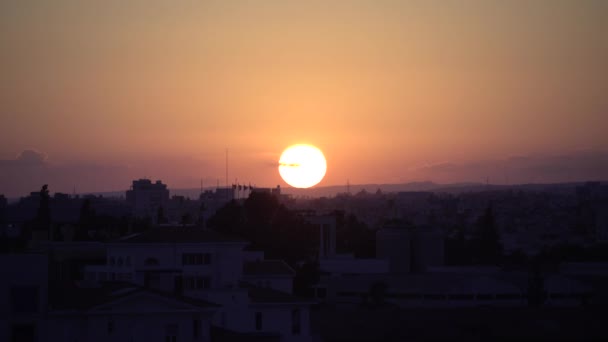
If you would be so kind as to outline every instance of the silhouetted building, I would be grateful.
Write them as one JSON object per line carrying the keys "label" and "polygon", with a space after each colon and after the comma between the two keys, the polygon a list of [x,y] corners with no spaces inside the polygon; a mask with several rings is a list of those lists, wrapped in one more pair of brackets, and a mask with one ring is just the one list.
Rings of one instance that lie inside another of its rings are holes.
{"label": "silhouetted building", "polygon": [[133,180],[131,189],[126,192],[126,199],[132,208],[132,213],[135,217],[142,218],[149,218],[156,222],[157,215],[159,208],[166,208],[169,200],[169,191],[166,185],[159,180],[153,183],[148,179]]}

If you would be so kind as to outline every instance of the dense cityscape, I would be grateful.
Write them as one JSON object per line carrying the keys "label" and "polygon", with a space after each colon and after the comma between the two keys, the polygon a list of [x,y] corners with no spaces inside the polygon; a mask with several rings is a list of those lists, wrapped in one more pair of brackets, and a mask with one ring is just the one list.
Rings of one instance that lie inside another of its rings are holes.
{"label": "dense cityscape", "polygon": [[[200,190],[198,198],[170,195],[170,189],[162,181],[138,180],[121,197],[52,193],[50,185],[10,203],[3,196],[0,208],[2,267],[5,294],[3,335],[15,341],[47,340],[92,341],[100,340],[142,341],[165,335],[167,341],[234,341],[365,341],[370,340],[503,339],[580,340],[579,331],[585,328],[587,340],[605,338],[600,316],[607,303],[608,265],[608,184],[601,182],[505,186],[478,186],[436,191],[383,192],[379,189],[364,189],[352,194],[347,191],[326,197],[308,197],[283,194],[280,189],[237,185]],[[435,332],[426,328],[436,325],[443,327]]]}
{"label": "dense cityscape", "polygon": [[328,0],[132,0],[124,1],[0,1],[0,342],[409,342],[432,341],[608,341],[608,54],[608,0],[463,1]]}

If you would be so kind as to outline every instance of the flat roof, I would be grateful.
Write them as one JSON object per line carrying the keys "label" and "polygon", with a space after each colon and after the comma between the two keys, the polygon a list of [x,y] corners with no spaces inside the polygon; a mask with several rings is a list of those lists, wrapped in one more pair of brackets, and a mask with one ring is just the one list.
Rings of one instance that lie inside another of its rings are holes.
{"label": "flat roof", "polygon": [[258,261],[245,262],[243,268],[243,272],[245,276],[295,276],[295,271],[286,263],[282,260],[260,260]]}
{"label": "flat roof", "polygon": [[156,228],[140,233],[127,236],[115,241],[117,243],[179,243],[248,243],[248,241],[238,237],[222,234],[212,230],[195,227],[181,227],[168,227]]}

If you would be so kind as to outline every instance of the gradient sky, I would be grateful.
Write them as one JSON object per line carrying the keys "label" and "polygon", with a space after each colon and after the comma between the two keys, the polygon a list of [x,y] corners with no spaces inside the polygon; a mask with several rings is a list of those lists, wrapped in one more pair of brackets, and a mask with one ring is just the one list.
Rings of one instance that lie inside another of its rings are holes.
{"label": "gradient sky", "polygon": [[41,182],[49,182],[52,191],[97,191],[126,189],[133,178],[163,179],[171,187],[197,187],[202,177],[206,184],[224,183],[224,149],[229,148],[229,178],[264,186],[284,185],[277,172],[277,161],[285,146],[306,141],[321,148],[328,159],[328,173],[320,185],[352,183],[386,183],[426,180],[440,182],[483,181],[488,177],[510,182],[534,182],[605,178],[608,168],[608,1],[217,1],[4,1],[0,3],[0,192],[14,197],[39,188]]}

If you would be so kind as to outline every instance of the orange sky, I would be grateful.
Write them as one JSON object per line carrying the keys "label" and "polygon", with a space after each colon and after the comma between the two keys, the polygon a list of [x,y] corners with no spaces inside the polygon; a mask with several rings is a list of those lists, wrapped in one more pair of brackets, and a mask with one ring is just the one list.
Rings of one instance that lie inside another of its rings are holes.
{"label": "orange sky", "polygon": [[[230,149],[230,178],[265,186],[283,184],[275,167],[280,154],[287,145],[306,141],[322,149],[328,160],[328,173],[321,185],[352,183],[384,183],[416,180],[453,181],[480,181],[480,175],[464,167],[478,161],[502,163],[513,156],[534,156],[542,158],[599,151],[600,159],[587,161],[596,168],[590,173],[571,172],[569,178],[593,178],[607,168],[603,151],[608,150],[608,33],[608,2],[602,1],[350,1],[101,1],[94,4],[81,1],[3,1],[0,5],[0,173],[0,193],[17,194],[39,188],[38,181],[55,181],[55,191],[71,191],[71,183],[84,191],[125,189],[133,177],[163,178],[171,187],[197,187],[202,176],[207,183],[224,180],[224,149]],[[28,149],[39,151],[41,164],[55,176],[45,178],[44,173],[26,180],[21,169],[19,153]],[[432,173],[430,166],[459,164],[461,171],[451,174]],[[565,179],[531,174],[516,181]]]}

